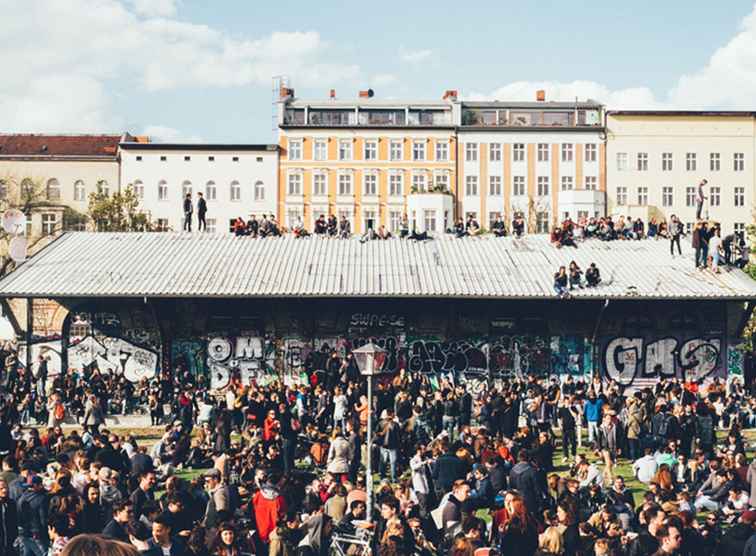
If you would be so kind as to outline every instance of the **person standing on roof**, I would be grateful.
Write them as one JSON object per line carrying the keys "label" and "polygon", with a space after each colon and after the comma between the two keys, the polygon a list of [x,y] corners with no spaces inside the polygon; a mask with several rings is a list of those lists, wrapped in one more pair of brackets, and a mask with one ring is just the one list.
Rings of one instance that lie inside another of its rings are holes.
{"label": "person standing on roof", "polygon": [[184,221],[183,226],[183,230],[191,232],[193,209],[193,205],[190,193],[187,193],[183,202]]}
{"label": "person standing on roof", "polygon": [[[207,226],[206,223],[207,203],[203,196],[203,192],[198,192],[197,210],[198,216],[198,231],[206,231]],[[191,228],[191,221],[190,223],[190,230]]]}
{"label": "person standing on roof", "polygon": [[708,183],[706,179],[702,179],[698,186],[696,200],[696,219],[700,220],[702,216],[702,210],[705,199],[707,198],[704,194],[704,187]]}

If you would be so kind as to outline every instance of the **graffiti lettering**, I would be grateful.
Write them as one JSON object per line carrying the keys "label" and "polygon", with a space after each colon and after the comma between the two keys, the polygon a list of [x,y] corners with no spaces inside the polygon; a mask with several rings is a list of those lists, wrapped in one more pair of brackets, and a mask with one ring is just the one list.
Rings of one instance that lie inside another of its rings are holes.
{"label": "graffiti lettering", "polygon": [[69,365],[75,368],[83,369],[94,364],[103,372],[112,372],[119,369],[130,382],[138,382],[144,378],[150,379],[154,377],[158,368],[158,354],[154,352],[131,343],[125,339],[97,336],[87,336],[68,348]]}
{"label": "graffiti lettering", "polygon": [[352,313],[349,324],[350,328],[372,329],[389,328],[398,328],[403,329],[405,326],[405,320],[404,316],[391,314],[357,313]]}

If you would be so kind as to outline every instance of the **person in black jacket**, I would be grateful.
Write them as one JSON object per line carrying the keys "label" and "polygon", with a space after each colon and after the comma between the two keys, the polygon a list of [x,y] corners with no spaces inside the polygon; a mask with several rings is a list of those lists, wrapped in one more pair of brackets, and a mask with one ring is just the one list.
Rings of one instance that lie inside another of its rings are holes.
{"label": "person in black jacket", "polygon": [[113,506],[112,518],[101,532],[106,537],[128,543],[131,530],[129,524],[133,517],[133,507],[130,501],[129,500],[118,502]]}
{"label": "person in black jacket", "polygon": [[42,478],[38,476],[33,476],[28,487],[17,502],[17,508],[19,519],[21,541],[25,548],[26,553],[33,553],[42,554],[47,551],[49,544],[47,525],[48,523],[49,497],[44,489]]}
{"label": "person in black jacket", "polygon": [[18,518],[16,505],[9,497],[8,485],[4,480],[0,480],[0,553],[10,555],[14,554],[14,544],[16,541],[18,533]]}
{"label": "person in black jacket", "polygon": [[445,494],[451,490],[453,483],[457,480],[464,479],[467,472],[467,467],[464,461],[457,457],[453,445],[448,443],[444,454],[438,457],[433,467],[432,476],[436,490],[437,497],[440,499]]}
{"label": "person in black jacket", "polygon": [[529,455],[526,450],[521,449],[518,454],[518,463],[514,466],[510,472],[509,477],[510,488],[515,489],[521,493],[523,497],[528,511],[533,515],[540,515],[541,506],[541,502],[543,498],[543,489],[538,480],[538,472],[534,466],[529,461]]}
{"label": "person in black jacket", "polygon": [[184,220],[183,225],[183,230],[191,232],[193,209],[193,205],[190,193],[187,193],[183,203]]}
{"label": "person in black jacket", "polygon": [[206,231],[206,223],[207,203],[203,196],[203,192],[198,192],[197,210],[198,216],[198,231]]}

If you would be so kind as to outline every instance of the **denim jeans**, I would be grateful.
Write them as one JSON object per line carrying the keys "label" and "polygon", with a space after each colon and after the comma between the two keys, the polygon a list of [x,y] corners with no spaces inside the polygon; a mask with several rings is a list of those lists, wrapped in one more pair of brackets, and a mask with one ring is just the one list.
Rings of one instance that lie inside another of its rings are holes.
{"label": "denim jeans", "polygon": [[384,467],[388,461],[390,473],[389,479],[392,483],[396,481],[397,461],[397,451],[398,450],[380,447],[380,461],[381,477],[384,477]]}
{"label": "denim jeans", "polygon": [[454,432],[456,428],[456,419],[454,416],[450,416],[444,415],[442,418],[442,426],[449,436],[449,441],[453,440],[454,436]]}
{"label": "denim jeans", "polygon": [[588,443],[590,444],[597,441],[598,435],[598,426],[599,426],[597,421],[587,421],[588,429]]}
{"label": "denim jeans", "polygon": [[701,495],[695,500],[694,505],[695,509],[699,511],[706,510],[714,512],[719,510],[719,503],[712,499],[706,495]]}
{"label": "denim jeans", "polygon": [[628,438],[629,460],[634,461],[640,457],[640,443],[639,439],[635,438]]}

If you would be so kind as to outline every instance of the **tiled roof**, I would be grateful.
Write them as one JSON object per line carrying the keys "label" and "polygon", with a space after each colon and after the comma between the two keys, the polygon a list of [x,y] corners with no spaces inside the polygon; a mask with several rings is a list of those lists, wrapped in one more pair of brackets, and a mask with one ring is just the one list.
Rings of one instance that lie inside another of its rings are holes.
{"label": "tiled roof", "polygon": [[529,236],[522,239],[483,237],[458,239],[447,236],[424,242],[395,239],[362,243],[356,239],[342,240],[313,237],[299,240],[291,236],[263,239],[196,233],[109,233],[73,232],[59,238],[0,281],[0,297],[366,297],[511,298],[553,298],[553,275],[557,268],[574,260],[585,270],[592,261],[598,265],[604,281],[601,287],[574,291],[575,298],[730,299],[756,299],[756,283],[738,269],[718,275],[693,269],[693,250],[686,245],[683,257],[670,258],[668,242],[655,240],[602,242],[595,240],[582,243],[579,248],[556,249],[545,236]]}
{"label": "tiled roof", "polygon": [[123,139],[123,135],[51,135],[29,134],[0,134],[0,157],[13,156],[61,156],[110,157],[115,159],[119,142]]}

